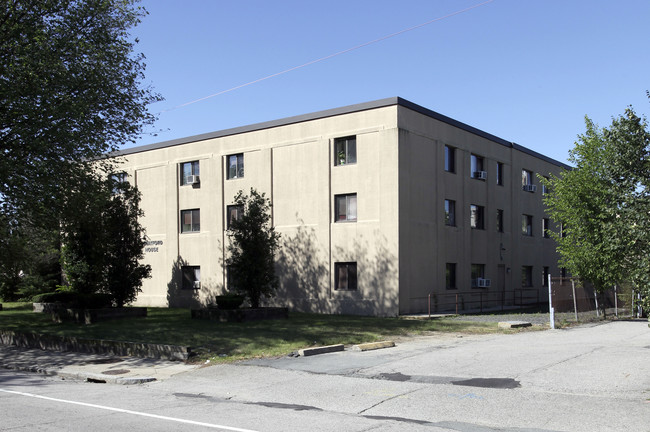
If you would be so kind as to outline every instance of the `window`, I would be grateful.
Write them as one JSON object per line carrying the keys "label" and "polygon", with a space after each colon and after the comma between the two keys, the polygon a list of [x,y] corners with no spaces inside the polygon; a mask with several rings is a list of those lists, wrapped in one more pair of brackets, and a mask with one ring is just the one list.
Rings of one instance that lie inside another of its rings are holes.
{"label": "window", "polygon": [[199,176],[200,172],[199,167],[199,161],[194,161],[190,162],[180,163],[180,185],[186,185],[195,183],[195,181],[187,177],[194,176]]}
{"label": "window", "polygon": [[343,262],[341,263],[335,263],[335,290],[357,290],[357,266],[356,262]]}
{"label": "window", "polygon": [[181,233],[194,232],[200,231],[200,209],[194,209],[192,210],[181,210]]}
{"label": "window", "polygon": [[550,227],[550,223],[548,218],[543,218],[542,221],[542,233],[544,238],[549,238],[550,236],[549,231]]}
{"label": "window", "polygon": [[543,284],[541,284],[545,287],[548,287],[548,278],[550,274],[550,271],[548,266],[544,266],[543,269]]}
{"label": "window", "polygon": [[487,174],[484,170],[484,161],[483,157],[471,154],[471,165],[470,170],[471,168],[470,176],[473,178],[484,180],[487,178]]}
{"label": "window", "polygon": [[239,205],[228,205],[227,208],[227,229],[230,229],[232,222],[240,219],[243,213],[243,206]]}
{"label": "window", "polygon": [[479,285],[478,279],[485,279],[485,265],[483,264],[471,264],[471,282],[472,288],[476,288],[480,286]]}
{"label": "window", "polygon": [[471,228],[476,229],[484,229],[484,208],[485,207],[471,204],[470,207],[470,224]]}
{"label": "window", "polygon": [[455,217],[455,201],[451,200],[445,200],[445,225],[450,226],[456,226]]}
{"label": "window", "polygon": [[354,164],[357,162],[356,151],[356,136],[349,136],[351,137],[339,138],[334,140],[335,153],[334,157],[335,165],[339,166],[340,165]]}
{"label": "window", "polygon": [[197,289],[201,289],[200,266],[183,266],[181,270],[182,270],[182,283],[181,288],[184,290]]}
{"label": "window", "polygon": [[[542,184],[542,194],[544,195],[549,193],[550,192],[549,188],[546,184]],[[550,181],[549,177],[544,176],[545,181]]]}
{"label": "window", "polygon": [[357,194],[346,194],[344,195],[335,195],[335,222],[348,221],[357,221]]}
{"label": "window", "polygon": [[112,188],[113,194],[118,194],[122,190],[122,186],[126,183],[127,183],[127,173],[125,172],[117,172],[119,173],[114,173],[109,176],[110,179],[112,183]]}
{"label": "window", "polygon": [[455,173],[455,153],[456,149],[452,147],[445,145],[445,171],[452,173]]}
{"label": "window", "polygon": [[527,192],[533,192],[533,194],[536,190],[536,185],[534,185],[534,183],[533,172],[528,170],[523,169],[522,172],[522,189]]}
{"label": "window", "polygon": [[533,217],[530,215],[523,214],[522,217],[522,234],[526,236],[533,236],[533,228],[532,230],[533,222]]}
{"label": "window", "polygon": [[522,266],[521,274],[522,280],[522,287],[532,287],[533,285],[532,281],[533,267],[531,266]]}
{"label": "window", "polygon": [[503,217],[503,212],[505,212],[501,209],[497,209],[496,220],[496,228],[497,232],[504,232]]}
{"label": "window", "polygon": [[447,263],[446,266],[446,289],[455,289],[457,288],[456,283],[456,263]]}
{"label": "window", "polygon": [[244,157],[243,153],[236,154],[227,156],[227,162],[228,166],[227,177],[228,179],[243,178],[244,176]]}
{"label": "window", "polygon": [[503,185],[504,168],[504,164],[500,162],[497,162],[496,167],[496,184],[499,185]]}
{"label": "window", "polygon": [[237,292],[237,286],[236,279],[234,275],[234,273],[230,267],[231,266],[226,266],[226,287],[227,291],[232,292]]}

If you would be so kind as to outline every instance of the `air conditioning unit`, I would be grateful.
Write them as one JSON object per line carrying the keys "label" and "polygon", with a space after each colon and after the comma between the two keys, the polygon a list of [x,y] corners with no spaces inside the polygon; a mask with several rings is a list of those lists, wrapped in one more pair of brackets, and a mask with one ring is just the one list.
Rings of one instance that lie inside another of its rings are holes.
{"label": "air conditioning unit", "polygon": [[477,281],[477,287],[482,288],[487,288],[491,287],[491,280],[489,279],[478,278]]}
{"label": "air conditioning unit", "polygon": [[472,174],[474,174],[474,178],[484,180],[488,179],[487,178],[487,172],[485,171],[477,171]]}
{"label": "air conditioning unit", "polygon": [[536,192],[536,185],[531,184],[527,184],[522,186],[523,190],[523,191],[530,192]]}
{"label": "air conditioning unit", "polygon": [[192,185],[194,184],[198,184],[200,183],[200,179],[199,175],[190,175],[186,177],[186,179],[185,183],[188,184]]}
{"label": "air conditioning unit", "polygon": [[193,288],[196,289],[200,289],[201,287],[201,282],[199,281],[194,281],[193,284]]}

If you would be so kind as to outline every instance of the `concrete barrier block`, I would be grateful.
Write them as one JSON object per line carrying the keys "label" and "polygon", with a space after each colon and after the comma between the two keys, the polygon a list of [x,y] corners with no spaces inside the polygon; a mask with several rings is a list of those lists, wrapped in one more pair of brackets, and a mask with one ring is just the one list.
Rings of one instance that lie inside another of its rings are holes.
{"label": "concrete barrier block", "polygon": [[394,341],[379,341],[381,342],[376,342],[354,345],[352,348],[353,351],[366,351],[394,347],[395,345]]}
{"label": "concrete barrier block", "polygon": [[332,345],[319,347],[309,348],[298,350],[298,354],[301,356],[308,356],[321,354],[333,352],[344,351],[344,344],[338,344],[336,345]]}

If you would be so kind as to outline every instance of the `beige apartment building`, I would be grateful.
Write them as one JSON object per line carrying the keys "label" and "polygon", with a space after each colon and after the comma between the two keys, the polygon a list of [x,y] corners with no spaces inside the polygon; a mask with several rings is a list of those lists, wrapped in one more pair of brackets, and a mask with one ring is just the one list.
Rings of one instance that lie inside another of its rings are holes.
{"label": "beige apartment building", "polygon": [[230,284],[223,264],[226,251],[228,222],[239,210],[231,205],[238,191],[254,188],[272,199],[272,222],[282,237],[276,256],[280,290],[267,304],[287,306],[292,310],[325,313],[389,316],[454,309],[465,310],[516,304],[532,298],[546,299],[545,276],[559,273],[554,243],[545,233],[549,227],[542,200],[543,191],[536,175],[558,174],[566,166],[540,154],[444,116],[400,98],[392,98],[144,146],[120,151],[121,168],[142,193],[143,222],[149,238],[143,261],[152,267],[152,278],[145,280],[136,304],[156,306],[197,306],[212,303],[215,295],[228,290]]}

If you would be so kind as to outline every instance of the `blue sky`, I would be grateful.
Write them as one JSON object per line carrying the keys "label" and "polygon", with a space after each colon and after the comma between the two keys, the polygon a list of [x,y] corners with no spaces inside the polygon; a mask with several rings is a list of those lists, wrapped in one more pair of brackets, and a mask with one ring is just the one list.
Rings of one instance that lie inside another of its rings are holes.
{"label": "blue sky", "polygon": [[135,48],[146,55],[146,82],[166,99],[149,107],[160,116],[157,124],[135,144],[142,145],[395,96],[400,97],[564,162],[577,137],[584,129],[585,114],[604,127],[631,104],[639,115],[647,115],[650,104],[645,92],[650,89],[650,3],[646,0],[495,0],[470,10],[341,55],[183,107],[179,106],[480,4],[484,0],[346,0],[310,1],[142,0],[149,14],[131,33],[141,41]]}

